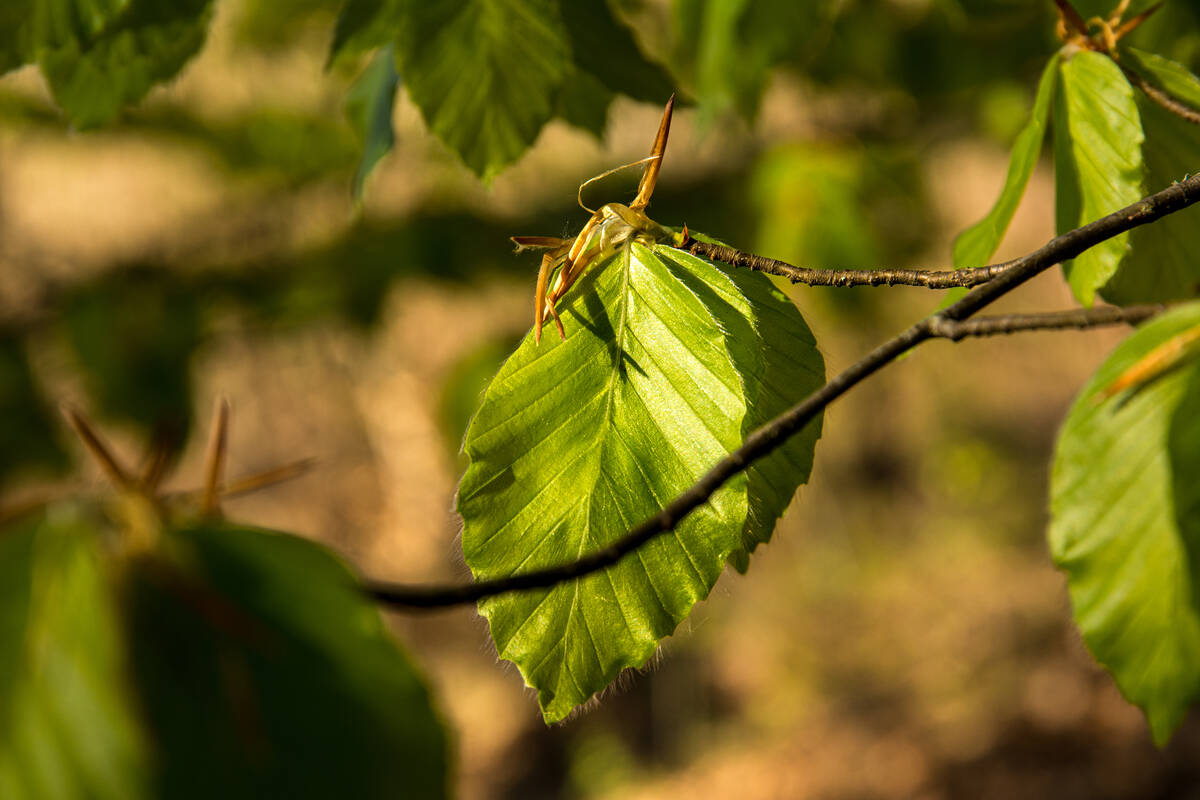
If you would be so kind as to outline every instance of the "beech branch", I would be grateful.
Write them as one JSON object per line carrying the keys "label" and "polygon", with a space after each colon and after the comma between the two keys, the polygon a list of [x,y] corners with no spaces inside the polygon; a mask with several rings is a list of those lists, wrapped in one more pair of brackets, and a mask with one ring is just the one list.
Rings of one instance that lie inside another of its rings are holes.
{"label": "beech branch", "polygon": [[[1127,207],[1057,237],[1039,249],[1003,265],[994,278],[970,291],[966,296],[889,339],[801,401],[749,435],[743,445],[718,462],[692,486],[668,503],[660,512],[638,524],[609,545],[572,562],[501,578],[459,584],[411,585],[370,582],[363,589],[379,603],[395,608],[426,609],[467,604],[508,592],[550,587],[609,567],[650,540],[674,528],[689,513],[704,504],[727,481],[784,444],[840,396],[911,349],[928,339],[982,334],[990,327],[1018,330],[1010,318],[977,319],[980,334],[972,334],[963,325],[970,316],[1052,266],[1075,257],[1099,243],[1200,202],[1200,174],[1184,180]],[[1044,327],[1062,327],[1066,312]],[[1040,315],[1041,322],[1046,322],[1050,315]]]}
{"label": "beech branch", "polygon": [[1065,311],[987,316],[960,321],[941,319],[931,324],[933,336],[956,341],[969,337],[983,337],[1041,330],[1086,329],[1124,324],[1138,324],[1166,310],[1167,306],[1162,304],[1147,304],[1124,307],[1107,306],[1089,309],[1074,309]]}
{"label": "beech branch", "polygon": [[786,278],[794,284],[835,287],[908,285],[933,289],[968,288],[986,283],[1014,265],[1013,261],[982,267],[957,270],[917,270],[911,269],[845,270],[798,267],[783,261],[741,251],[727,246],[694,240],[689,237],[682,242],[679,249],[701,257]]}

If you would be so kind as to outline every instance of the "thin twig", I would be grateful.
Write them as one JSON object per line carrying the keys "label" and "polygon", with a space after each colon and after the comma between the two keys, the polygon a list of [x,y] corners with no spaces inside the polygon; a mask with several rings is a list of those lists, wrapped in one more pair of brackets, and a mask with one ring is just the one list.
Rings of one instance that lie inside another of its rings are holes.
{"label": "thin twig", "polygon": [[229,402],[224,398],[219,398],[216,403],[214,421],[206,460],[205,477],[201,508],[204,516],[212,516],[219,513],[220,488],[223,481],[223,475],[226,459],[229,412]]}
{"label": "thin twig", "polygon": [[692,254],[731,265],[750,269],[785,278],[792,282],[813,286],[832,286],[836,287],[905,285],[937,289],[978,286],[991,280],[1016,262],[1009,262],[978,268],[947,271],[902,269],[856,270],[819,269],[800,267],[778,260],[745,252],[729,247],[687,238],[680,244],[680,248]]}
{"label": "thin twig", "polygon": [[981,317],[960,321],[942,319],[931,324],[933,336],[956,341],[968,337],[983,337],[1041,330],[1086,329],[1123,324],[1137,324],[1164,311],[1168,307],[1159,303],[1124,307],[1105,306],[1097,308],[1038,313],[1013,314]]}
{"label": "thin twig", "polygon": [[129,474],[119,463],[108,446],[80,410],[65,405],[63,412],[72,427],[89,453],[98,464],[114,486],[124,489],[132,487],[134,483]]}
{"label": "thin twig", "polygon": [[1039,249],[1014,261],[993,280],[970,291],[966,296],[888,340],[813,393],[746,437],[742,446],[718,462],[692,486],[666,505],[659,513],[647,519],[605,547],[572,562],[503,578],[460,584],[434,585],[408,585],[368,582],[363,589],[380,603],[396,608],[433,608],[469,604],[501,593],[549,587],[607,568],[655,537],[670,530],[689,513],[704,504],[725,482],[785,443],[842,394],[923,341],[938,337],[937,330],[948,322],[960,322],[1048,268],[1075,257],[1096,244],[1200,202],[1200,175],[1196,175],[1098,220],[1057,237]]}

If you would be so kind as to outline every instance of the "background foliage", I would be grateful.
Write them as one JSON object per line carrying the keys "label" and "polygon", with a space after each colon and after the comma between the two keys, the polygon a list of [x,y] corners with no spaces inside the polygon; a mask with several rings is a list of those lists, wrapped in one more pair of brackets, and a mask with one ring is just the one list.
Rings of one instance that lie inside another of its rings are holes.
{"label": "background foliage", "polygon": [[[1101,54],[1059,58],[1047,2],[833,3],[549,3],[479,0],[459,6],[387,0],[187,3],[30,1],[0,10],[0,69],[37,64],[0,80],[0,236],[0,409],[0,474],[14,508],[79,467],[53,411],[57,400],[81,401],[113,428],[128,461],[144,442],[191,443],[197,404],[221,390],[249,408],[242,471],[314,452],[335,454],[322,479],[234,510],[333,543],[369,573],[422,579],[459,573],[447,549],[454,454],[486,382],[525,325],[530,263],[507,257],[507,234],[578,229],[572,188],[590,174],[642,155],[653,104],[677,87],[687,108],[650,213],[762,253],[820,267],[948,261],[949,238],[999,204],[953,251],[958,267],[989,260],[1011,224],[1013,253],[1050,233],[1013,209],[1046,200],[1045,149],[1056,150],[1055,205],[1063,229],[1188,173],[1197,131],[1145,101]],[[801,772],[839,792],[884,796],[930,786],[946,794],[1016,774],[1029,785],[1122,785],[1101,766],[1161,787],[1186,779],[1190,728],[1158,756],[1066,631],[1055,578],[1037,544],[1050,430],[1103,345],[991,349],[987,372],[967,372],[958,353],[905,365],[912,373],[848,403],[804,506],[784,520],[771,560],[698,616],[662,666],[596,712],[546,733],[533,726],[516,682],[478,655],[478,631],[467,619],[405,626],[462,739],[457,782],[478,797],[571,787],[580,795],[720,786],[721,764],[738,773],[762,758],[765,783]],[[1080,399],[1059,447],[1051,547],[1066,571],[1086,642],[1164,741],[1192,699],[1183,629],[1173,658],[1155,662],[1178,678],[1138,682],[1137,642],[1107,650],[1123,623],[1110,607],[1091,613],[1087,589],[1109,552],[1065,545],[1060,489],[1080,416],[1103,419]],[[1079,301],[1169,299],[1194,294],[1193,210],[1076,261],[1066,274]],[[930,303],[927,296],[813,290],[795,294],[831,365],[845,361]],[[1172,0],[1133,36],[1121,62],[1195,104],[1199,29],[1191,4]],[[1164,421],[1182,372],[1139,393],[1120,411],[1170,431],[1162,476],[1185,475],[1186,429]],[[919,654],[950,608],[993,631],[991,652],[964,625],[935,640],[962,667],[1003,661],[969,682],[952,668],[929,671]],[[5,567],[20,577],[64,517],[7,523]],[[97,637],[99,675],[120,672],[110,623],[65,613],[28,619]],[[105,760],[144,776],[136,716],[114,699],[102,701],[125,757]],[[129,641],[169,641],[183,625],[134,613],[151,585],[128,606],[88,605],[147,634]],[[46,556],[84,571],[64,583],[85,598],[107,597],[99,556]],[[1188,518],[1154,521],[1171,568],[1185,573]],[[639,644],[636,659],[599,658],[594,681],[549,715],[557,718],[654,648]],[[123,540],[122,527],[75,500],[56,513],[92,520],[81,542]],[[275,563],[263,580],[297,580],[291,541],[266,537]],[[886,780],[818,766],[882,752]],[[145,154],[146,191],[94,171],[112,158],[135,175]],[[731,538],[687,603],[705,595],[737,541]],[[474,551],[468,521],[467,563],[478,572],[509,568]],[[214,592],[237,592],[246,582],[220,583],[217,569],[200,580]],[[147,691],[159,686],[152,657],[134,673]],[[537,752],[538,771],[523,773],[506,754]],[[1112,360],[1122,362],[1154,341],[1134,338]],[[1033,297],[1063,306],[1064,293],[1047,283]],[[1015,141],[1007,181],[996,149]],[[125,234],[100,235],[123,207]],[[654,643],[684,616],[686,608],[652,630]],[[1119,113],[1095,108],[1094,97],[1118,98]],[[779,742],[807,740],[807,761]],[[193,618],[183,647],[205,641]],[[756,743],[750,749],[724,744],[721,732]],[[1107,13],[1106,3],[1079,3],[1084,15]],[[1022,606],[1011,585],[1044,603]],[[39,714],[38,693],[18,693]]]}

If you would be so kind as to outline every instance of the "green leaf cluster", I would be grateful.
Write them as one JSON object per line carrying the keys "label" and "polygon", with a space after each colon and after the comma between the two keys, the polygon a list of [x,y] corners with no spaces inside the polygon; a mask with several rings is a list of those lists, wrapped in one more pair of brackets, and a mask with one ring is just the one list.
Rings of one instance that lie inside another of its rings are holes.
{"label": "green leaf cluster", "polygon": [[607,2],[559,4],[550,0],[470,0],[460,3],[427,3],[414,0],[350,0],[339,17],[330,60],[344,59],[392,43],[399,74],[430,129],[477,174],[488,180],[524,154],[547,122],[557,115],[594,132],[601,131],[608,104],[615,92],[661,103],[671,94],[673,83],[662,67],[645,57],[627,28],[613,14]]}
{"label": "green leaf cluster", "polygon": [[1048,536],[1054,560],[1066,573],[1076,621],[1091,652],[1111,673],[1124,696],[1144,710],[1156,743],[1165,744],[1200,694],[1200,490],[1200,363],[1187,348],[1147,380],[1109,397],[1116,379],[1169,343],[1194,340],[1200,330],[1200,303],[1190,303],[1151,321],[1119,345],[1080,392],[1067,417],[1056,445],[1051,482],[1051,523]]}
{"label": "green leaf cluster", "polygon": [[154,85],[174,77],[203,44],[211,9],[211,0],[8,0],[0,11],[0,73],[28,63],[38,63],[61,109],[75,126],[86,129],[113,121],[124,106],[139,102]]}
{"label": "green leaf cluster", "polygon": [[358,588],[351,572],[320,547],[296,537],[222,522],[163,522],[146,498],[129,496],[99,502],[63,501],[0,528],[0,797],[22,799],[201,797],[444,797],[446,790],[446,740],[421,678],[384,629],[380,615]]}
{"label": "green leaf cluster", "polygon": [[[666,246],[632,243],[589,271],[560,305],[567,336],[562,342],[548,335],[539,346],[530,333],[493,379],[467,434],[464,450],[471,461],[457,493],[466,562],[478,578],[498,577],[566,562],[610,544],[632,526],[656,512],[742,442],[746,434],[823,383],[823,361],[799,312],[762,274],[726,269]],[[552,588],[492,598],[480,603],[500,656],[515,663],[537,695],[546,721],[558,721],[614,680],[622,669],[640,666],[710,590],[728,561],[744,571],[751,552],[770,537],[776,520],[809,473],[821,422],[817,419],[778,452],[728,483],[681,523],[608,569]]]}
{"label": "green leaf cluster", "polygon": [[[1200,80],[1179,63],[1132,48],[1123,48],[1118,59],[1069,45],[1052,57],[1043,73],[1031,118],[1014,143],[1008,175],[999,197],[988,215],[960,235],[953,250],[956,268],[982,266],[992,257],[1005,233],[1036,164],[1052,119],[1055,172],[1056,227],[1060,234],[1115,211],[1195,171],[1200,150],[1200,128],[1160,107],[1132,85],[1125,72],[1130,72],[1200,110]],[[1200,282],[1200,264],[1193,255],[1200,246],[1200,212],[1191,208],[1152,227],[1109,239],[1062,266],[1078,302],[1091,306],[1097,294],[1109,302],[1126,304],[1193,297]]]}

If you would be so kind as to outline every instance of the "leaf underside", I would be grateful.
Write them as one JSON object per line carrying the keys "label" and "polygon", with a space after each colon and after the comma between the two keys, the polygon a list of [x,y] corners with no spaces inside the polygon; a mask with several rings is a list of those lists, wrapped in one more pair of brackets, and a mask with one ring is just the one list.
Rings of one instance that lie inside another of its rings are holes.
{"label": "leaf underside", "polygon": [[[560,306],[567,333],[565,342],[548,336],[538,347],[530,334],[493,380],[464,442],[470,465],[457,494],[466,560],[478,578],[496,577],[566,562],[605,546],[689,487],[761,420],[783,392],[801,392],[823,379],[823,363],[797,311],[760,275],[730,276],[714,265],[667,248],[631,244],[606,263],[593,266]],[[819,421],[758,474],[738,475],[669,533],[659,536],[611,568],[550,589],[493,598],[480,603],[500,656],[514,662],[537,695],[547,722],[559,720],[613,680],[623,668],[640,666],[712,588],[726,561],[769,537],[773,522],[809,470]],[[761,342],[760,329],[782,323],[772,336],[788,342],[788,359]],[[783,386],[785,379],[798,376],[799,386]]]}
{"label": "leaf underside", "polygon": [[1111,673],[1125,697],[1144,710],[1156,743],[1164,744],[1183,719],[1190,704],[1200,697],[1200,611],[1196,605],[1197,567],[1200,562],[1200,435],[1200,371],[1194,359],[1139,386],[1103,400],[1103,392],[1124,372],[1170,338],[1200,325],[1200,304],[1189,304],[1151,321],[1122,343],[1098,370],[1074,402],[1058,439],[1051,478],[1051,523],[1048,540],[1055,561],[1066,573],[1076,621],[1092,654]]}

